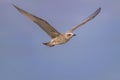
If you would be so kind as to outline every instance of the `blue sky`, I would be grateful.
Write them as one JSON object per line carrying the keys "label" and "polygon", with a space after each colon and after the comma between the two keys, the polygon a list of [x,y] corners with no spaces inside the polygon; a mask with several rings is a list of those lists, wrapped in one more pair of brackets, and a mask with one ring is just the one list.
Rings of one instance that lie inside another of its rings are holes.
{"label": "blue sky", "polygon": [[[54,0],[1,0],[0,3],[0,80],[120,80],[120,30],[120,19],[119,15],[120,13],[120,9],[119,0],[58,0],[60,1]],[[41,44],[50,40],[50,39],[38,26],[22,15],[11,5],[11,3],[16,5],[21,8],[33,14],[46,20],[60,32],[65,32],[73,26],[77,24],[83,19],[89,15],[93,12],[98,8],[101,7],[102,9],[101,13],[93,20],[89,22],[82,27],[73,32],[78,35],[76,36],[67,43],[63,45],[57,46],[50,48]]]}

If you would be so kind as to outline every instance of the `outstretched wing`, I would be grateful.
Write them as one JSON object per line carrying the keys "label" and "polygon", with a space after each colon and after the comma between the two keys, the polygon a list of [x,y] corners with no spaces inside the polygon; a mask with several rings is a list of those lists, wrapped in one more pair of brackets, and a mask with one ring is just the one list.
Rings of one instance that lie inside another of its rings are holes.
{"label": "outstretched wing", "polygon": [[13,5],[20,13],[27,17],[35,23],[45,31],[51,38],[55,38],[55,37],[60,35],[62,33],[59,32],[54,28],[46,21],[43,19],[33,15],[21,9],[14,5]]}
{"label": "outstretched wing", "polygon": [[72,32],[78,28],[83,25],[97,16],[101,10],[101,8],[98,8],[96,11],[86,18],[79,24],[70,29],[68,32]]}

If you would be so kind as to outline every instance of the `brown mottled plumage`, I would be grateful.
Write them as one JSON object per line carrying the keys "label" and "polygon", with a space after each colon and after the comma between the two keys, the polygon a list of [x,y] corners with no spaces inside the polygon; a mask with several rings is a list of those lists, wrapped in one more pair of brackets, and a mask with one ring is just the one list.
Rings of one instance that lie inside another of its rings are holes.
{"label": "brown mottled plumage", "polygon": [[96,17],[101,10],[101,8],[98,8],[96,11],[86,18],[81,22],[79,22],[81,23],[77,25],[72,28],[66,32],[62,34],[62,33],[59,32],[46,21],[43,19],[33,15],[21,9],[14,5],[13,5],[20,13],[27,17],[35,23],[41,28],[51,37],[51,41],[49,42],[43,43],[43,44],[48,46],[51,47],[57,45],[63,44],[67,42],[74,36],[76,35],[72,33],[72,32],[78,28],[86,23]]}

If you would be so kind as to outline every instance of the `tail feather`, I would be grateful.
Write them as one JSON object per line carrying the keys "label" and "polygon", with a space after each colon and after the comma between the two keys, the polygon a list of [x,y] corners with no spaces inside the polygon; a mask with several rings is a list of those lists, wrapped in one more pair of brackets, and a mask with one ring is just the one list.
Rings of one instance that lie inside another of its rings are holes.
{"label": "tail feather", "polygon": [[51,47],[56,46],[49,43],[51,42],[45,42],[47,43],[42,43],[45,45]]}

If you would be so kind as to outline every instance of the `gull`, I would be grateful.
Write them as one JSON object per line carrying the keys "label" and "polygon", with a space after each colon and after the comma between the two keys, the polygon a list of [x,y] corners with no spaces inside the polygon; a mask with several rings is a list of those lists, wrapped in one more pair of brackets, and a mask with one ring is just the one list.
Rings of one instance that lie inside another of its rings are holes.
{"label": "gull", "polygon": [[31,20],[35,23],[43,30],[50,36],[51,40],[48,42],[42,43],[47,46],[52,47],[56,45],[60,45],[65,43],[69,41],[73,36],[75,36],[77,35],[73,33],[73,31],[80,27],[97,16],[100,12],[101,10],[101,8],[99,8],[94,12],[86,18],[81,21],[78,25],[74,26],[70,29],[64,33],[61,33],[59,32],[46,21],[45,20],[34,15],[20,8],[13,4],[14,7],[22,14]]}

